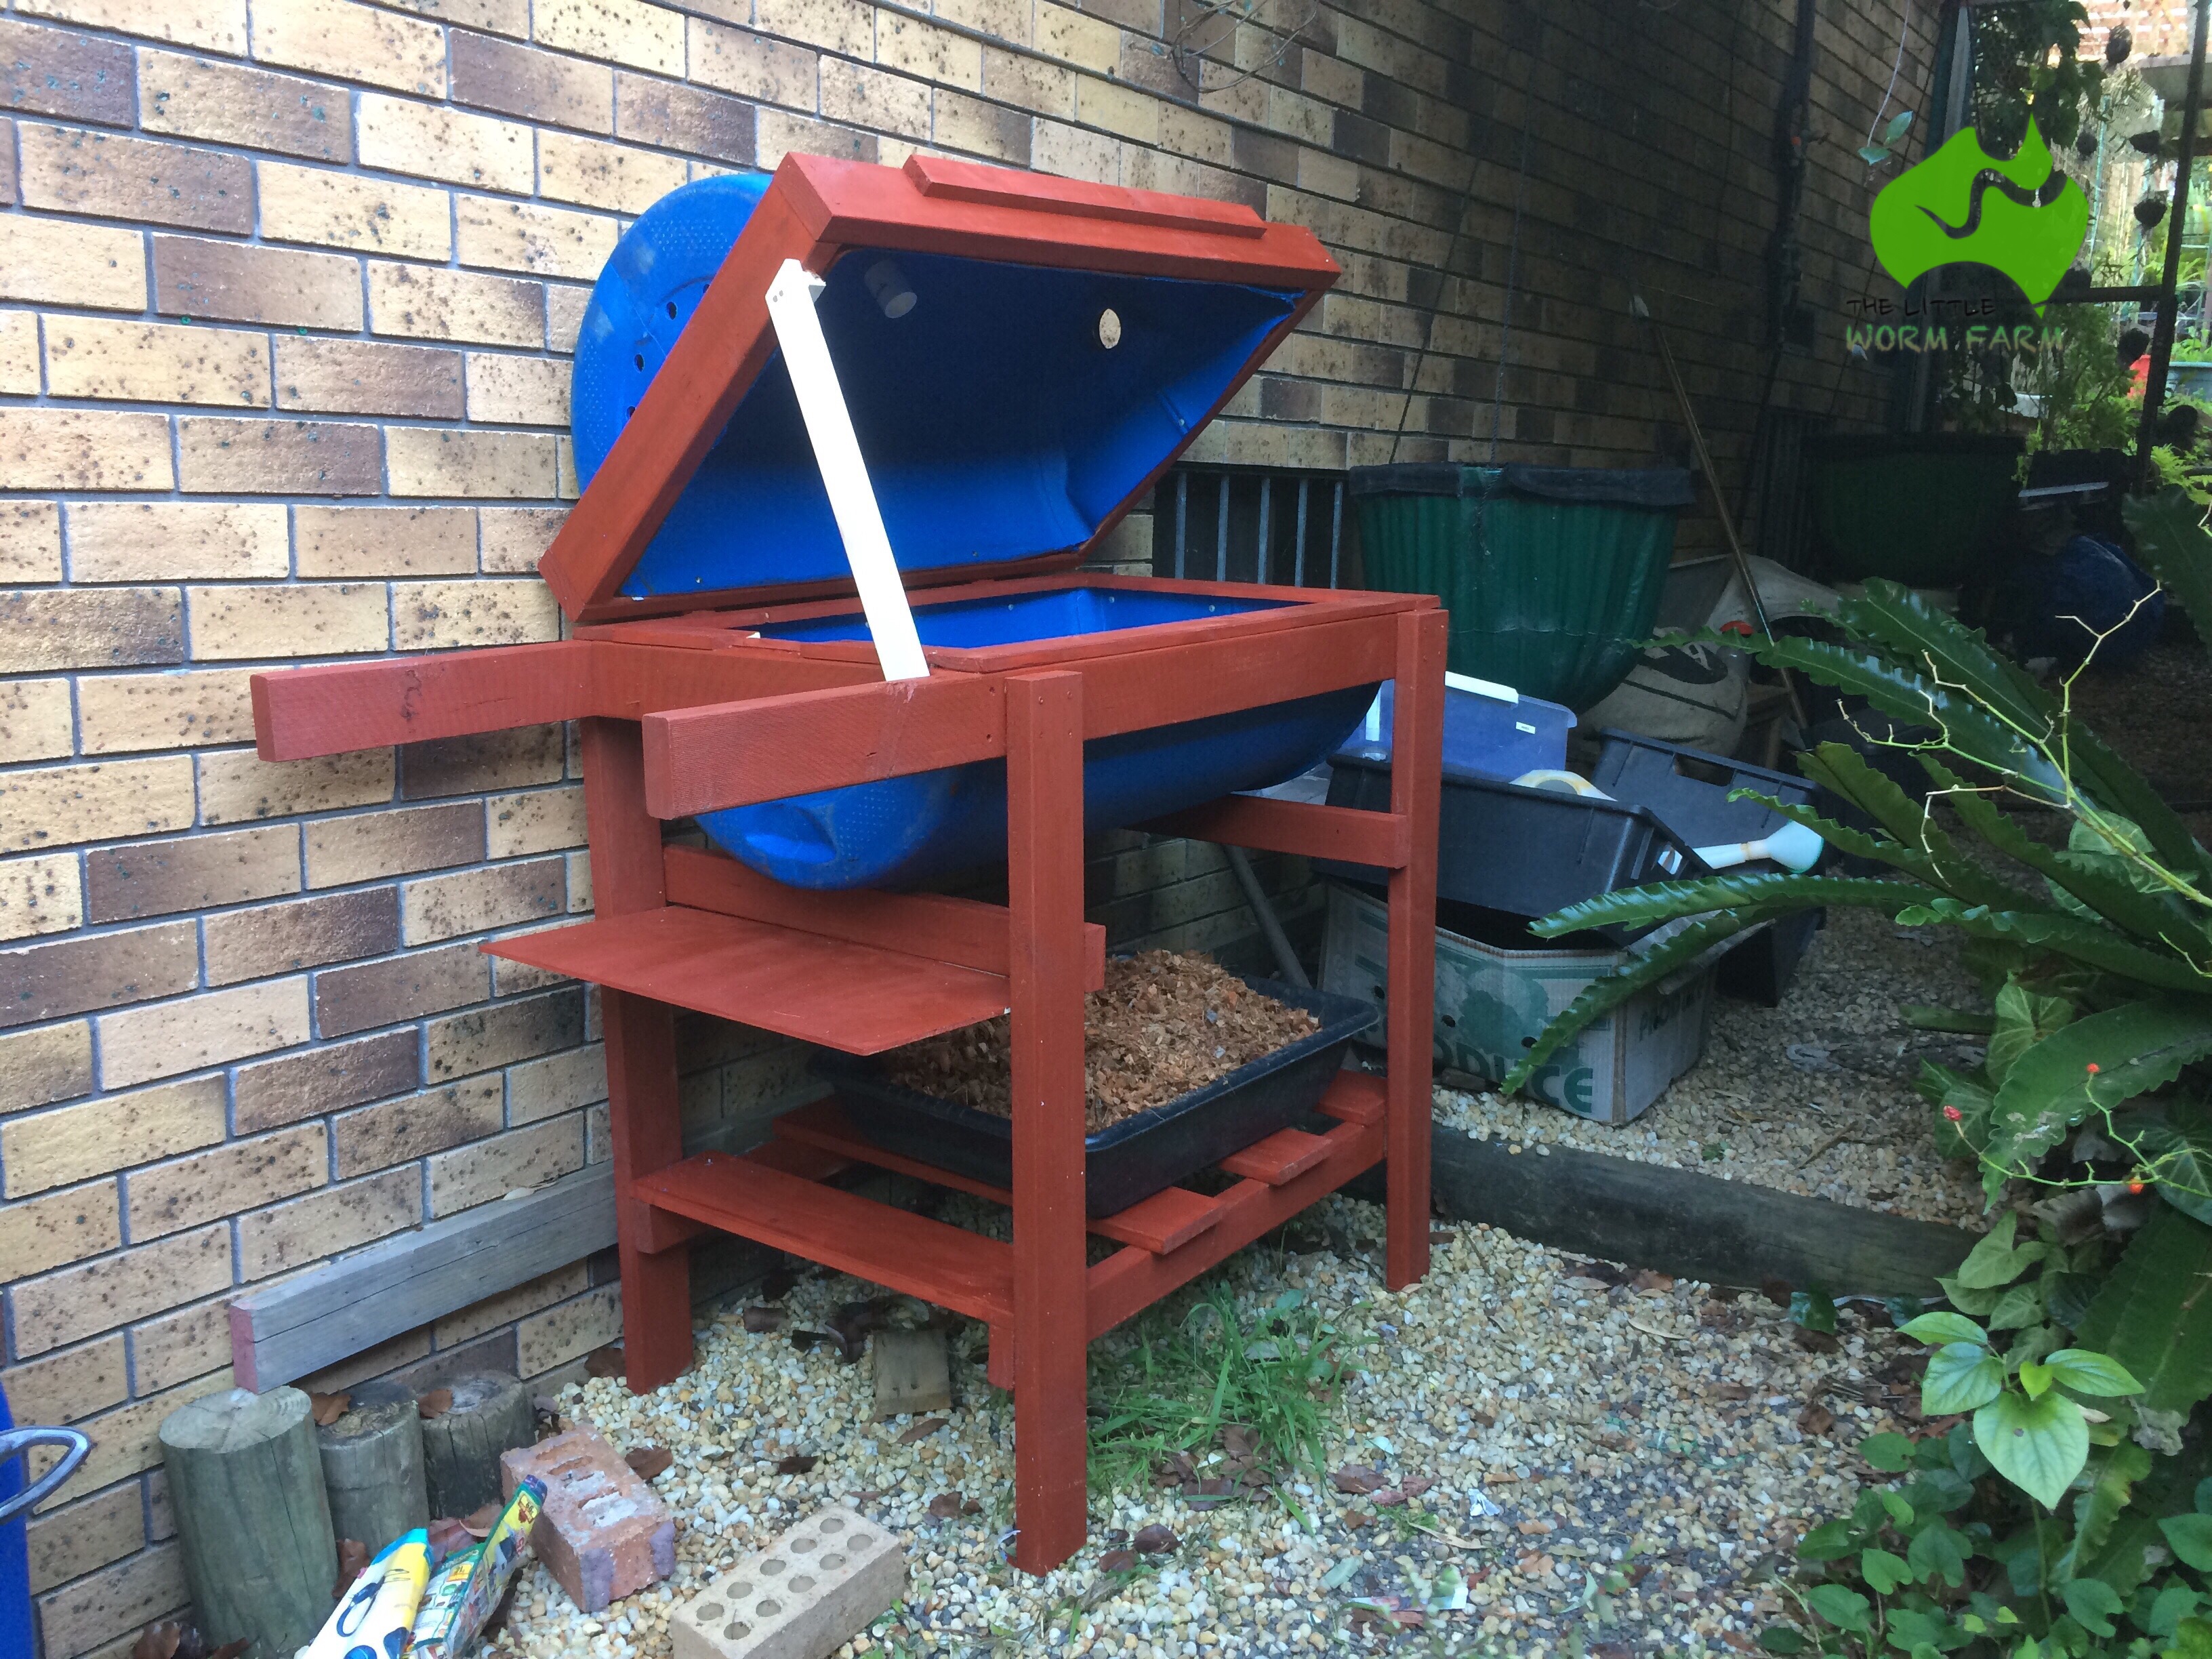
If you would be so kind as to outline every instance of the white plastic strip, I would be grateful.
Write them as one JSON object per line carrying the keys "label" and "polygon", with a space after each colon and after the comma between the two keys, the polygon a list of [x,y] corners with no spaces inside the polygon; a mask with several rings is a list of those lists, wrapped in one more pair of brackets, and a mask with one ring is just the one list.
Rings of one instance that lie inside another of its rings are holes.
{"label": "white plastic strip", "polygon": [[885,528],[813,303],[825,285],[794,259],[786,259],[767,292],[767,303],[886,680],[927,678],[929,672]]}
{"label": "white plastic strip", "polygon": [[1512,686],[1449,672],[1445,675],[1446,684],[1449,688],[1512,704],[1520,702],[1520,693]]}

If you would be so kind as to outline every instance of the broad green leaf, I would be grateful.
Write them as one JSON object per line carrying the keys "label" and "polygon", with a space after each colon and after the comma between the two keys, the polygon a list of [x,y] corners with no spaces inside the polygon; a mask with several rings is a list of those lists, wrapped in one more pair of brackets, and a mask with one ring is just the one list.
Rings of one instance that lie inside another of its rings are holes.
{"label": "broad green leaf", "polygon": [[1893,148],[1910,129],[1914,118],[1914,112],[1903,110],[1883,126],[1881,133],[1882,143]]}
{"label": "broad green leaf", "polygon": [[1870,1468],[1883,1473],[1901,1473],[1912,1467],[1914,1443],[1905,1435],[1894,1433],[1869,1435],[1860,1442],[1857,1449],[1860,1455]]}
{"label": "broad green leaf", "polygon": [[2170,1638],[2174,1636],[2181,1621],[2195,1613],[2204,1600],[2201,1593],[2185,1583],[2175,1583],[2160,1590],[2154,1601],[2145,1628],[2154,1637]]}
{"label": "broad green leaf", "polygon": [[2075,1334],[2081,1346],[2110,1355],[2144,1386],[2138,1404],[2161,1412],[2187,1412],[2212,1392],[2212,1228],[2168,1206],[2155,1206],[2108,1276]]}
{"label": "broad green leaf", "polygon": [[1707,948],[1741,930],[1741,919],[1724,912],[1692,923],[1659,945],[1641,953],[1628,968],[1594,981],[1568,1008],[1554,1018],[1500,1086],[1506,1094],[1518,1090],[1565,1042],[1595,1020],[1701,955]]}
{"label": "broad green leaf", "polygon": [[1990,1331],[2020,1329],[2040,1321],[2044,1312],[2042,1280],[2012,1285],[2000,1294],[1996,1305],[1986,1316]]}
{"label": "broad green leaf", "polygon": [[1833,1520],[1814,1528],[1800,1540],[1796,1552],[1800,1559],[1809,1562],[1826,1561],[1842,1559],[1857,1547],[1859,1534],[1848,1522]]}
{"label": "broad green leaf", "polygon": [[2153,1182],[2160,1198],[2199,1222],[2212,1222],[2212,1138],[2208,1138],[2199,1114],[2186,1126],[2172,1121],[2162,1114],[2146,1114],[2140,1121],[2131,1120],[2120,1126],[2138,1148],[2143,1161],[2144,1177]]}
{"label": "broad green leaf", "polygon": [[1886,1634],[1888,1645],[1914,1659],[1939,1659],[1944,1648],[1960,1646],[1952,1626],[1946,1620],[1907,1606],[1889,1608],[1885,1613]]}
{"label": "broad green leaf", "polygon": [[2033,907],[2002,911],[1941,897],[1900,913],[1898,921],[1907,926],[1955,926],[1973,938],[2009,941],[2046,949],[2094,967],[2162,989],[2203,994],[2206,980],[2181,961],[2129,941],[2110,929],[2055,911]]}
{"label": "broad green leaf", "polygon": [[1821,1334],[1833,1334],[1837,1328],[1838,1311],[1834,1301],[1825,1291],[1815,1288],[1793,1292],[1788,1308],[1788,1316],[1792,1322],[1807,1330]]}
{"label": "broad green leaf", "polygon": [[1812,1587],[1805,1599],[1820,1618],[1839,1628],[1863,1635],[1869,1631],[1869,1615],[1870,1605],[1867,1598],[1838,1584],[1825,1583]]}
{"label": "broad green leaf", "polygon": [[1986,1049],[1985,1073],[1991,1086],[2001,1085],[2021,1054],[2074,1018],[2073,1006],[2063,998],[2039,996],[2013,980],[2001,989],[1994,1001],[1994,1027]]}
{"label": "broad green leaf", "polygon": [[1759,1645],[1766,1652],[1782,1656],[1792,1656],[1803,1653],[1811,1645],[1804,1636],[1792,1627],[1783,1626],[1772,1626],[1761,1632],[1758,1638]]}
{"label": "broad green leaf", "polygon": [[2171,1645],[2160,1651],[2170,1659],[2212,1659],[2212,1622],[2192,1617],[2185,1617],[2179,1621],[2172,1634]]}
{"label": "broad green leaf", "polygon": [[1982,1328],[1972,1321],[1955,1312],[1936,1311],[1924,1314],[1898,1328],[1899,1334],[1929,1346],[1956,1343],[1982,1343],[1986,1341]]}
{"label": "broad green leaf", "polygon": [[1862,1576],[1877,1594],[1886,1596],[1892,1595],[1901,1586],[1912,1581],[1913,1576],[1905,1559],[1879,1547],[1869,1547],[1862,1553],[1860,1565]]}
{"label": "broad green leaf", "polygon": [[1990,1035],[1995,1030],[1995,1016],[1989,1012],[1959,1009],[1940,1005],[1905,1004],[1900,1010],[1906,1024],[1913,1029],[1967,1035]]}
{"label": "broad green leaf", "polygon": [[1929,1358],[1923,1382],[1923,1410],[1929,1417],[1966,1413],[1984,1407],[2002,1392],[2005,1373],[2004,1362],[1978,1341],[1946,1345]]}
{"label": "broad green leaf", "polygon": [[2052,1377],[2050,1367],[2030,1360],[2021,1364],[2017,1375],[2022,1388],[2031,1400],[2040,1398],[2051,1387]]}
{"label": "broad green leaf", "polygon": [[2101,1455],[2092,1470],[2092,1485],[2075,1501],[2075,1534],[2054,1566],[2053,1577],[2062,1581],[2080,1576],[2083,1564],[2094,1559],[2104,1547],[2122,1510],[2129,1504],[2134,1485],[2151,1471],[2150,1455],[2142,1448],[2126,1442]]}
{"label": "broad green leaf", "polygon": [[1974,1440],[1998,1473],[2048,1508],[2055,1508],[2086,1462],[2088,1449],[2087,1428],[2078,1405],[2055,1392],[2032,1401],[2017,1394],[2003,1391],[1974,1414]]}
{"label": "broad green leaf", "polygon": [[1903,1496],[1891,1490],[1880,1489],[1875,1493],[1880,1504],[1887,1513],[1890,1521],[1899,1528],[1910,1528],[1915,1518],[1914,1506]]}
{"label": "broad green leaf", "polygon": [[2104,1354],[2083,1349],[2063,1349],[2048,1355],[2044,1363],[2055,1380],[2076,1393],[2106,1397],[2142,1393],[2142,1386],[2121,1364]]}
{"label": "broad green leaf", "polygon": [[2093,1577],[2071,1580],[2061,1587],[2061,1594],[2069,1615],[2095,1635],[2108,1637],[2115,1633],[2112,1617],[2123,1610],[2123,1601],[2110,1585]]}
{"label": "broad green leaf", "polygon": [[1963,1313],[1978,1317],[1985,1317],[1996,1308],[2001,1294],[1994,1291],[1978,1290],[1961,1285],[1954,1276],[1938,1276],[1937,1283],[1949,1302]]}
{"label": "broad green leaf", "polygon": [[2201,1571],[2212,1570],[2212,1516],[2194,1513],[2161,1517],[2157,1524],[2176,1557],[2186,1565]]}
{"label": "broad green leaf", "polygon": [[1907,1551],[1907,1563],[1917,1577],[1929,1580],[1938,1578],[1953,1589],[1962,1587],[1972,1545],[1966,1535],[1939,1518],[1934,1520],[1914,1537]]}
{"label": "broad green leaf", "polygon": [[2085,1016],[2054,1032],[2021,1054],[1997,1092],[1986,1158],[1997,1167],[2015,1173],[2027,1173],[2045,1152],[2093,1109],[2110,1108],[2172,1081],[2187,1064],[2212,1054],[2212,1000],[2134,1001]]}
{"label": "broad green leaf", "polygon": [[2035,1242],[2015,1245],[2018,1215],[2008,1210],[1974,1246],[1957,1271],[1958,1280],[1968,1288],[1990,1289],[2009,1285],[2046,1254],[2045,1246]]}

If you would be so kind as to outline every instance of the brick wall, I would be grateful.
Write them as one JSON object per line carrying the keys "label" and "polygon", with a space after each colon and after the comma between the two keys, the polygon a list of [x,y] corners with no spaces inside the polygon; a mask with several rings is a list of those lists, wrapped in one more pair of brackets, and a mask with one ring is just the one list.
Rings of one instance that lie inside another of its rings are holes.
{"label": "brick wall", "polygon": [[[559,618],[532,569],[576,489],[566,430],[567,360],[591,282],[629,217],[685,179],[809,149],[895,162],[920,145],[1045,170],[1231,198],[1315,227],[1345,264],[1345,280],[1194,452],[1196,459],[1331,468],[1398,456],[1486,455],[1517,459],[1636,465],[1675,449],[1675,419],[1614,276],[1625,248],[1676,339],[1727,470],[1740,466],[1764,369],[1760,255],[1774,202],[1768,139],[1789,33],[1789,0],[1538,5],[1525,0],[1269,0],[1249,21],[1158,0],[939,0],[935,12],[865,0],[11,0],[0,25],[0,1280],[7,1281],[3,1378],[21,1420],[81,1423],[99,1449],[31,1533],[45,1653],[110,1655],[185,1599],[152,1436],[167,1411],[228,1381],[228,1294],[604,1157],[605,1073],[586,995],[477,953],[479,940],[589,908],[575,753],[557,728],[277,766],[254,759],[246,682],[255,668],[295,660],[555,638]],[[1879,416],[1887,382],[1842,360],[1836,303],[1869,282],[1862,142],[1910,13],[1894,106],[1923,107],[1935,8],[1925,0],[1824,7],[1805,249],[1808,296],[1824,307],[1818,351],[1783,362],[1777,401],[1857,423]],[[536,1375],[573,1363],[619,1324],[606,1264],[582,1262],[353,1359],[334,1378],[489,1358]],[[1232,947],[1249,928],[1216,853],[1117,836],[1097,846],[1091,894],[1121,939]],[[684,1103],[692,1140],[738,1139],[807,1086],[796,1055],[753,1032],[686,1024]]]}

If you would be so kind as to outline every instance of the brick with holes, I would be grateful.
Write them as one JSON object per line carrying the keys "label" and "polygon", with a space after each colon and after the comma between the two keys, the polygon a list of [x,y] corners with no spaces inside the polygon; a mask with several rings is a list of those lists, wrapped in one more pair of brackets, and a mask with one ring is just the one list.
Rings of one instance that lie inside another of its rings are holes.
{"label": "brick with holes", "polygon": [[793,1525],[774,1546],[716,1575],[669,1621],[675,1659],[823,1659],[885,1612],[903,1595],[906,1585],[906,1556],[897,1540],[847,1506],[820,1510]]}
{"label": "brick with holes", "polygon": [[544,1508],[532,1532],[532,1546],[580,1609],[591,1613],[665,1577],[674,1570],[674,1520],[663,1502],[602,1437],[580,1427],[501,1455],[502,1492],[510,1497],[523,1476],[536,1475],[547,1489]]}

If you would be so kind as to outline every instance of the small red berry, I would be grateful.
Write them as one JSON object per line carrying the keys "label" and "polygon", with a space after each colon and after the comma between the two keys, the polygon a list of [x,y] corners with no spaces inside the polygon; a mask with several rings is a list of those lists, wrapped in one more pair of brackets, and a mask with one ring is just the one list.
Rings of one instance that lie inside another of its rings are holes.
{"label": "small red berry", "polygon": [[2090,1074],[2098,1074],[2100,1071],[2100,1067],[2096,1062],[2088,1062],[2085,1069]]}
{"label": "small red berry", "polygon": [[2127,1185],[2127,1189],[2130,1194],[2139,1194],[2145,1189],[2145,1183],[2140,1180],[2130,1182]]}
{"label": "small red berry", "polygon": [[1946,1119],[1954,1123],[1962,1120],[1963,1113],[1955,1105],[1947,1104],[1942,1109],[1942,1113]]}

